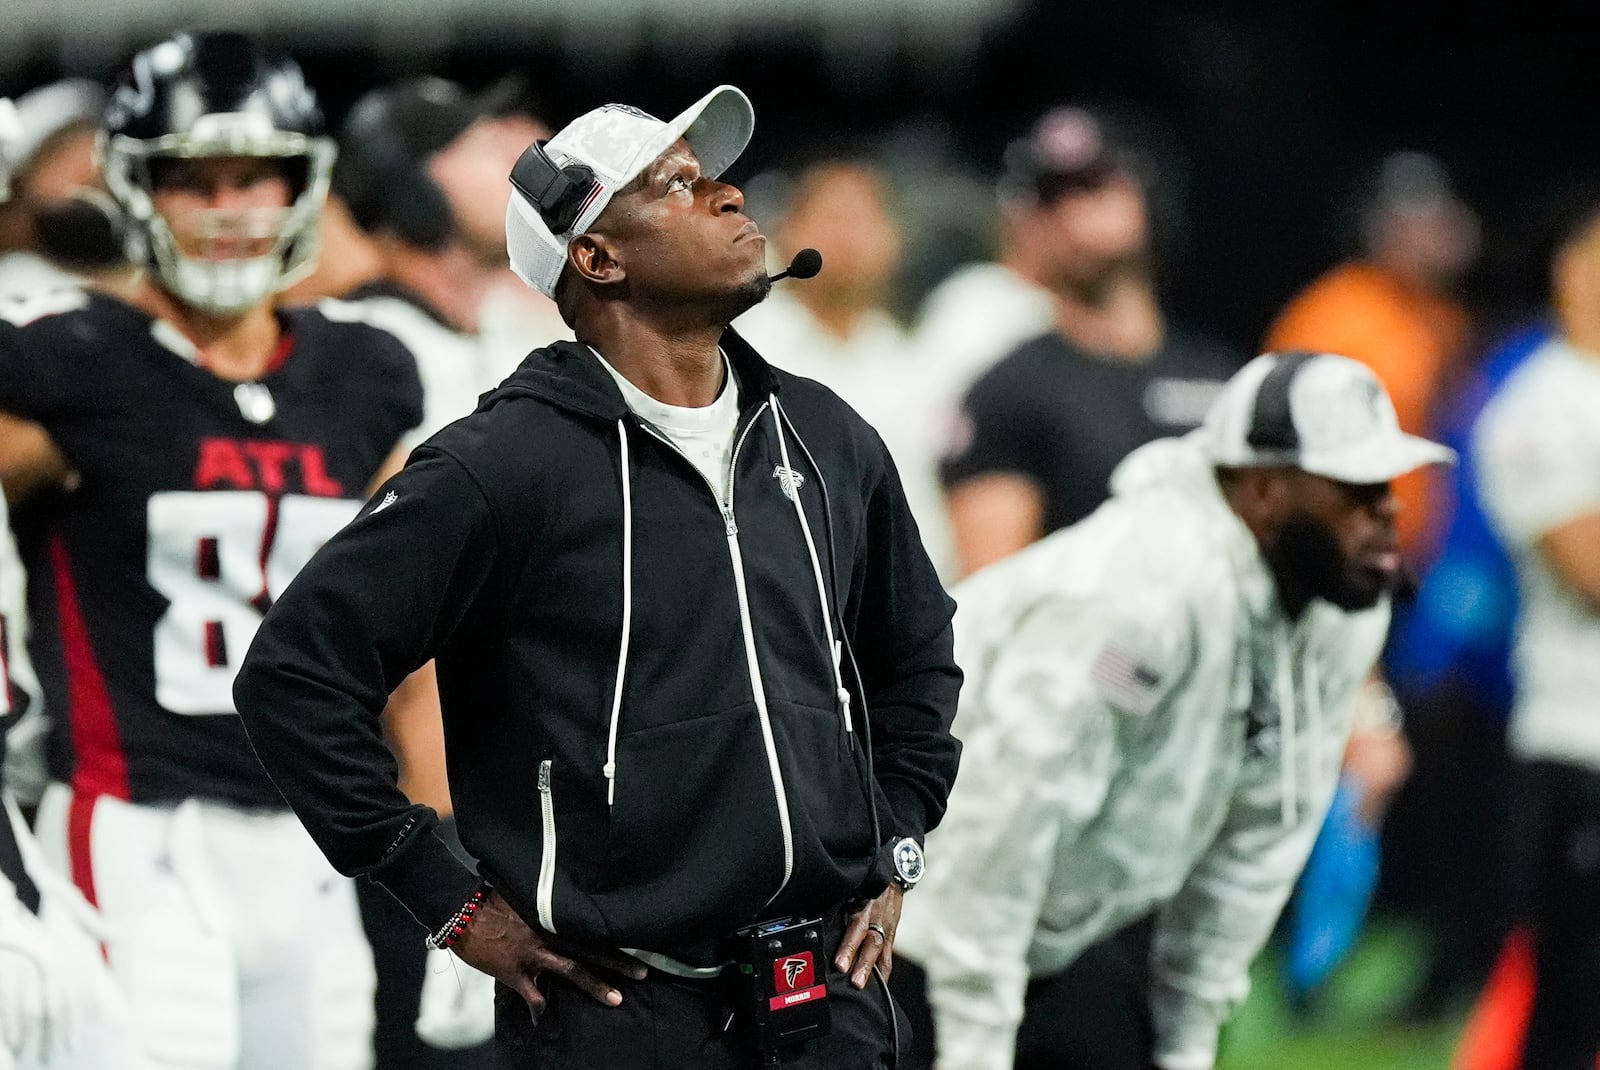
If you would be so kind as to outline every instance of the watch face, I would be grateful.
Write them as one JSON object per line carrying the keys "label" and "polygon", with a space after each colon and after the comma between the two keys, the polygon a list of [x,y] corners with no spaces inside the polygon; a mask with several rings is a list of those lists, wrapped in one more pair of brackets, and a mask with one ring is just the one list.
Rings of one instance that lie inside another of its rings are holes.
{"label": "watch face", "polygon": [[914,840],[907,838],[896,843],[894,851],[894,866],[899,877],[906,884],[915,884],[922,878],[924,869],[924,858],[922,849]]}

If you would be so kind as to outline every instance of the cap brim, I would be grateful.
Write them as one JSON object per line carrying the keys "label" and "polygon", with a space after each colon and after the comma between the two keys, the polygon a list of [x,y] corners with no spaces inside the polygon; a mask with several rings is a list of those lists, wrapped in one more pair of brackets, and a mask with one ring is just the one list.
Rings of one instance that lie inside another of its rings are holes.
{"label": "cap brim", "polygon": [[745,94],[734,85],[720,85],[669,122],[638,155],[638,171],[624,179],[630,181],[669,149],[681,138],[687,141],[699,160],[702,174],[710,178],[720,177],[740,156],[751,138],[754,125],[753,107]]}
{"label": "cap brim", "polygon": [[1420,468],[1435,465],[1455,465],[1458,456],[1453,449],[1420,437],[1403,433],[1394,437],[1362,443],[1355,447],[1318,456],[1302,456],[1296,466],[1307,472],[1343,482],[1361,485],[1385,483]]}

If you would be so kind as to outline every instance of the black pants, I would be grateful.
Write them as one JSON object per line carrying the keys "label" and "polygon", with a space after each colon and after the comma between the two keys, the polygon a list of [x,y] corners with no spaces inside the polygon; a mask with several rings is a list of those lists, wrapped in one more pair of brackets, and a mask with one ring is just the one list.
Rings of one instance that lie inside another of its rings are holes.
{"label": "black pants", "polygon": [[[1154,920],[1145,919],[1086,949],[1072,965],[1060,974],[1032,979],[1026,991],[1024,1015],[1016,1041],[1014,1070],[1149,1070],[1154,1039],[1148,999],[1149,977],[1148,963]],[[912,962],[898,955],[890,987],[911,1022],[916,1039],[900,1070],[929,1070],[934,1065],[935,1041],[932,1013],[926,994],[926,974]]]}
{"label": "black pants", "polygon": [[[765,1065],[762,1054],[735,1029],[726,1030],[731,1004],[724,982],[685,980],[653,969],[644,981],[613,978],[624,998],[620,1007],[607,1007],[559,979],[543,986],[548,1004],[535,1024],[525,1003],[512,989],[496,986],[496,1070],[759,1070]],[[875,977],[860,992],[830,966],[843,927],[836,922],[824,924],[824,948],[829,962],[828,989],[832,1026],[830,1035],[781,1052],[780,1065],[787,1070],[894,1070],[896,1034],[903,1045],[909,1038],[909,1022],[894,1012],[887,990]]]}
{"label": "black pants", "polygon": [[1384,820],[1379,888],[1374,910],[1400,913],[1430,932],[1434,946],[1424,981],[1413,997],[1408,1012],[1422,1019],[1438,1018],[1479,991],[1491,974],[1515,918],[1516,904],[1508,857],[1513,848],[1510,814],[1514,807],[1514,765],[1505,743],[1504,712],[1470,687],[1451,681],[1422,696],[1406,696],[1404,730],[1413,751],[1415,765]]}
{"label": "black pants", "polygon": [[[363,924],[373,951],[377,975],[375,1004],[376,1018],[374,1038],[375,1070],[491,1070],[494,1049],[490,1042],[458,1050],[445,1050],[426,1045],[415,1033],[427,953],[423,945],[424,931],[392,895],[371,880],[360,879],[356,883]],[[442,821],[439,829],[453,847],[456,843],[452,825]]]}
{"label": "black pants", "polygon": [[1600,1055],[1600,773],[1588,768],[1551,762],[1532,762],[1523,769],[1523,814],[1527,822],[1525,842],[1533,849],[1529,905],[1536,932],[1537,989],[1523,1056],[1523,1070],[1593,1070]]}

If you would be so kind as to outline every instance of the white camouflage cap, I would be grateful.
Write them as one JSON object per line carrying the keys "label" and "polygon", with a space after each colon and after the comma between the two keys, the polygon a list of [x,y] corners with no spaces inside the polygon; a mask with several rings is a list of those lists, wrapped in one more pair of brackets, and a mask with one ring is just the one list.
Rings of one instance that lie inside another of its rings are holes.
{"label": "white camouflage cap", "polygon": [[[588,168],[594,177],[577,194],[562,190],[568,196],[581,196],[576,215],[564,229],[556,233],[546,220],[557,185],[534,188],[515,180],[519,170],[513,170],[514,189],[506,215],[507,248],[512,269],[530,286],[552,297],[572,239],[592,226],[616,192],[628,184],[681,138],[688,140],[706,177],[717,178],[738,158],[750,140],[754,123],[753,109],[746,95],[734,86],[722,84],[667,123],[628,105],[609,104],[584,114],[563,128],[542,147],[545,157],[558,169],[575,163]],[[525,162],[538,150],[531,146],[524,155]]]}
{"label": "white camouflage cap", "polygon": [[1212,463],[1228,467],[1289,466],[1351,484],[1382,484],[1422,466],[1455,463],[1456,453],[1447,447],[1401,431],[1390,396],[1370,369],[1351,358],[1327,353],[1293,352],[1258,356],[1230,379],[1214,403],[1197,435]]}

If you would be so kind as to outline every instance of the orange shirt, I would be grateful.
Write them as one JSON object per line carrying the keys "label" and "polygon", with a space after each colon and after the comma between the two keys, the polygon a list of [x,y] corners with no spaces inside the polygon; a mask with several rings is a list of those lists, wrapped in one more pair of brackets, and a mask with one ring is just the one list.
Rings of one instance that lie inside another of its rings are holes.
{"label": "orange shirt", "polygon": [[[1410,434],[1429,434],[1431,409],[1443,368],[1465,345],[1468,322],[1465,311],[1453,301],[1410,287],[1369,264],[1347,263],[1323,275],[1293,299],[1271,327],[1266,340],[1267,351],[1307,350],[1337,353],[1357,360],[1372,368],[1393,399],[1401,427]],[[1444,484],[1432,470],[1422,470],[1395,481],[1401,505],[1399,528],[1403,551],[1414,564],[1423,563],[1430,554],[1443,512],[1436,497]]]}

